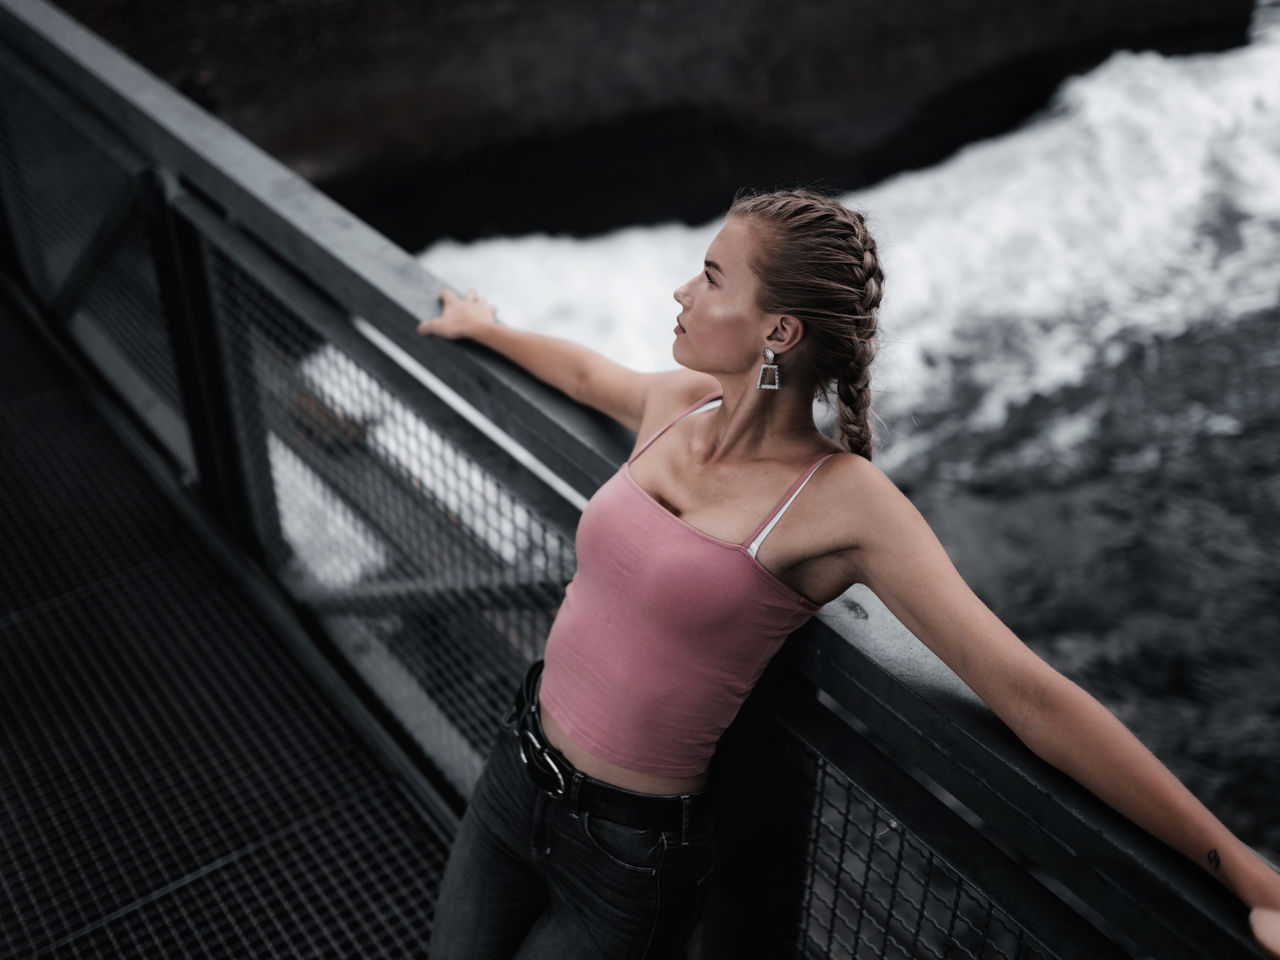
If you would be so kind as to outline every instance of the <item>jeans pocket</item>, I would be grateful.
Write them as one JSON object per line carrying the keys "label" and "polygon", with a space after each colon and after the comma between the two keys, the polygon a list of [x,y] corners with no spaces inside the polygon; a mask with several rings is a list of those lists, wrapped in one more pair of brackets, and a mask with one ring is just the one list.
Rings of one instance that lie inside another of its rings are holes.
{"label": "jeans pocket", "polygon": [[590,845],[611,862],[629,871],[652,875],[656,873],[661,864],[666,844],[663,831],[656,828],[634,827],[599,818],[594,818],[584,811],[579,819],[581,829]]}

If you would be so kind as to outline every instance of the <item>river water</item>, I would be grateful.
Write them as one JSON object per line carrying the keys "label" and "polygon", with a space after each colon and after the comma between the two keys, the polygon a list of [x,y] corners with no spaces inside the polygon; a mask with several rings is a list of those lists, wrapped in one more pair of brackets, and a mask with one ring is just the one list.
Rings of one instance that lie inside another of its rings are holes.
{"label": "river water", "polygon": [[[964,358],[966,370],[976,364],[985,400],[976,414],[989,422],[1001,418],[1008,404],[1076,380],[1120,332],[1168,333],[1206,316],[1230,318],[1276,303],[1280,232],[1280,9],[1259,10],[1252,44],[1226,53],[1171,58],[1149,53],[1119,53],[1089,74],[1066,81],[1049,110],[1010,134],[970,146],[936,167],[902,174],[842,200],[869,215],[889,278],[881,316],[885,342],[875,381],[881,414],[893,416],[946,402],[954,386],[939,370],[946,358]],[[468,243],[438,242],[421,255],[422,264],[460,289],[473,285],[499,306],[505,323],[581,340],[620,362],[649,371],[671,367],[672,290],[700,268],[702,254],[720,222],[699,226],[636,227],[589,239],[535,235]]]}
{"label": "river water", "polygon": [[[1011,133],[970,145],[932,168],[907,172],[841,199],[869,215],[888,278],[881,318],[884,344],[873,383],[883,426],[877,462],[917,500],[971,585],[1040,653],[1106,702],[1236,831],[1274,860],[1280,859],[1280,578],[1275,569],[1280,542],[1280,112],[1280,3],[1263,2],[1248,46],[1227,52],[1173,57],[1125,51],[1062,85],[1049,108]],[[672,290],[698,270],[719,223],[631,227],[591,238],[536,235],[434,245],[420,255],[423,265],[461,290],[472,285],[497,304],[505,323],[576,339],[623,363],[648,371],[671,367]]]}

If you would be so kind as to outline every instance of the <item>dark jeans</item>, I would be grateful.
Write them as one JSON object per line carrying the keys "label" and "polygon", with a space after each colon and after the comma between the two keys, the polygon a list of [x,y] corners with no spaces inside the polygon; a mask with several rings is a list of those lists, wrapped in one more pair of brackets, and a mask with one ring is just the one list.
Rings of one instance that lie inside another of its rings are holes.
{"label": "dark jeans", "polygon": [[680,831],[628,826],[598,818],[536,787],[521,762],[516,736],[505,729],[497,738],[456,837],[437,900],[430,954],[431,960],[588,960],[642,958],[649,960],[679,960],[696,920],[706,882],[715,862],[711,827],[708,823],[695,835],[681,837]]}

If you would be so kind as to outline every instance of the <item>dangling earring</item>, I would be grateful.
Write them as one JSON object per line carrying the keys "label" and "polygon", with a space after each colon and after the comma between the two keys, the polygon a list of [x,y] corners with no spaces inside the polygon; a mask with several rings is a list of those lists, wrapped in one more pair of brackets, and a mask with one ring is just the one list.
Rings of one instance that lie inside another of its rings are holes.
{"label": "dangling earring", "polygon": [[768,390],[780,390],[780,372],[779,367],[775,362],[776,357],[774,351],[766,346],[763,351],[764,361],[760,368],[756,385],[757,389]]}

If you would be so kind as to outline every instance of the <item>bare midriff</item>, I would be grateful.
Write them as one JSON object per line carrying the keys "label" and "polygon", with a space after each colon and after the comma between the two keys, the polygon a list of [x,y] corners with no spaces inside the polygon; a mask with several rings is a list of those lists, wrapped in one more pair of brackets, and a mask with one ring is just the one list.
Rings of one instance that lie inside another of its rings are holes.
{"label": "bare midriff", "polygon": [[539,711],[544,733],[551,744],[563,754],[575,768],[590,777],[633,792],[658,795],[667,795],[698,792],[704,789],[709,781],[709,773],[705,771],[693,777],[668,777],[636,771],[620,767],[593,755],[574,742],[540,704]]}

